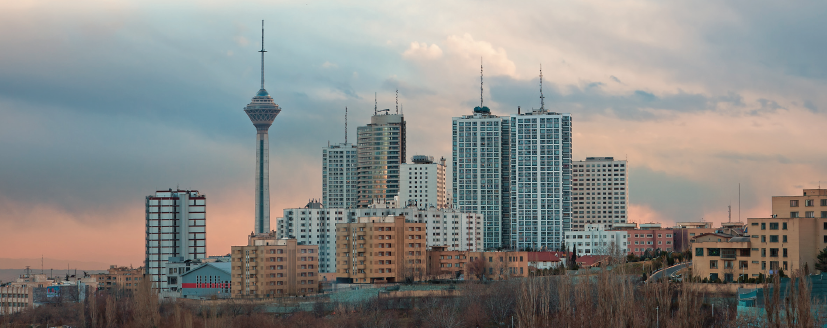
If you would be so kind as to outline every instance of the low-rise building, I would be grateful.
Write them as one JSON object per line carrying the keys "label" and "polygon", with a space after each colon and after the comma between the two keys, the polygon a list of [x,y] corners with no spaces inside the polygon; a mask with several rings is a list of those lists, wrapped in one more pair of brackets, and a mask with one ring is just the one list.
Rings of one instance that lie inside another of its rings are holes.
{"label": "low-rise building", "polygon": [[487,279],[501,280],[513,277],[527,277],[530,271],[529,267],[532,254],[542,252],[506,251],[478,252],[468,252],[448,250],[444,247],[432,247],[428,252],[428,277],[434,279],[453,279],[474,280],[483,277]]}
{"label": "low-rise building", "polygon": [[406,281],[423,280],[426,276],[426,223],[417,223],[402,216],[386,216],[384,217],[360,217],[358,222],[336,224],[336,244],[337,280],[350,283],[401,282]]}
{"label": "low-rise building", "polygon": [[628,231],[624,230],[604,230],[607,226],[596,224],[585,224],[585,231],[569,231],[565,233],[565,239],[568,250],[573,252],[576,250],[578,256],[591,255],[607,255],[611,254],[620,255],[626,255],[629,251]]}
{"label": "low-rise building", "polygon": [[821,211],[827,212],[827,189],[804,189],[804,196],[773,196],[773,218],[748,218],[744,237],[735,237],[723,234],[708,234],[695,237],[692,244],[693,254],[693,273],[696,277],[717,280],[732,281],[738,277],[755,278],[762,274],[769,275],[777,273],[781,270],[792,272],[799,270],[808,270],[814,273],[817,254],[827,246],[827,214],[821,217]]}
{"label": "low-rise building", "polygon": [[32,291],[34,287],[25,286],[13,286],[9,285],[9,286],[0,287],[0,315],[6,315],[16,313],[33,307],[33,293]]}
{"label": "low-rise building", "polygon": [[674,251],[674,239],[673,230],[667,229],[662,229],[660,223],[646,223],[640,224],[640,228],[635,230],[627,230],[629,244],[628,251],[638,256],[645,255],[647,251],[652,252],[658,250],[669,252]]}
{"label": "low-rise building", "polygon": [[248,246],[232,246],[231,285],[232,298],[268,298],[312,294],[318,292],[318,245],[305,245],[298,243],[296,239],[277,239],[275,232],[262,234],[251,234],[248,238]]}
{"label": "low-rise building", "polygon": [[96,288],[99,290],[116,290],[118,289],[133,292],[137,291],[138,287],[144,276],[145,271],[143,267],[136,268],[124,267],[120,267],[112,264],[106,273],[92,274],[92,276],[96,282]]}

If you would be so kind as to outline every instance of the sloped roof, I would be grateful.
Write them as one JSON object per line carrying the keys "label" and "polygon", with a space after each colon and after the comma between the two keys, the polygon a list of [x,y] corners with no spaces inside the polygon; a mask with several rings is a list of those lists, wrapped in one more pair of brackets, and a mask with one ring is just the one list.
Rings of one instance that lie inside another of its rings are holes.
{"label": "sloped roof", "polygon": [[558,262],[562,260],[558,257],[555,253],[557,252],[528,252],[528,262]]}
{"label": "sloped roof", "polygon": [[182,276],[188,275],[199,270],[209,266],[213,267],[217,269],[226,272],[229,276],[231,273],[231,267],[232,263],[230,262],[209,262],[211,263],[206,263],[191,270],[181,275]]}
{"label": "sloped roof", "polygon": [[596,263],[608,258],[608,256],[606,255],[586,255],[582,256],[579,256],[576,260],[577,263],[586,266],[592,266]]}

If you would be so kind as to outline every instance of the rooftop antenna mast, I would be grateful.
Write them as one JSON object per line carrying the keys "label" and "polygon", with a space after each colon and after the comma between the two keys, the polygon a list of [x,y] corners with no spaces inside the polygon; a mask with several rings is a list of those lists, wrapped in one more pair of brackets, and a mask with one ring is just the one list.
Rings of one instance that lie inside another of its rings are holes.
{"label": "rooftop antenna mast", "polygon": [[264,20],[262,20],[262,40],[261,45],[262,47],[260,51],[261,55],[261,89],[264,89],[264,54],[266,51],[264,48]]}
{"label": "rooftop antenna mast", "polygon": [[347,144],[347,135],[348,137],[347,130],[347,107],[346,105],[345,112],[345,144]]}
{"label": "rooftop antenna mast", "polygon": [[542,66],[540,63],[540,85],[539,83],[540,89],[540,94],[541,106],[540,110],[542,111],[546,110],[544,108],[544,100],[542,84],[543,80],[542,70]]}
{"label": "rooftop antenna mast", "polygon": [[731,205],[729,205],[728,208],[728,222],[732,223],[731,222]]}
{"label": "rooftop antenna mast", "polygon": [[484,107],[483,106],[483,60],[481,56],[481,91],[480,104],[480,108]]}
{"label": "rooftop antenna mast", "polygon": [[396,114],[399,114],[399,110],[398,93],[398,89],[396,89]]}
{"label": "rooftop antenna mast", "polygon": [[375,102],[374,111],[375,111],[374,115],[377,115],[378,102],[377,101],[377,94],[375,91]]}

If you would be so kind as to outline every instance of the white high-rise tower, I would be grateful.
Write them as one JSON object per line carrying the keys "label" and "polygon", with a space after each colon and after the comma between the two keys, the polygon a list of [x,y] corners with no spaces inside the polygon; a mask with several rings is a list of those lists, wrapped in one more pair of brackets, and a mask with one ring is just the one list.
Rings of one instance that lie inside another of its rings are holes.
{"label": "white high-rise tower", "polygon": [[244,110],[256,128],[257,132],[256,144],[255,189],[255,233],[265,233],[270,231],[270,208],[269,185],[269,138],[268,131],[272,123],[281,110],[269,94],[264,87],[264,45],[264,23],[262,20],[262,48],[259,52],[261,53],[261,87],[250,103],[246,106]]}

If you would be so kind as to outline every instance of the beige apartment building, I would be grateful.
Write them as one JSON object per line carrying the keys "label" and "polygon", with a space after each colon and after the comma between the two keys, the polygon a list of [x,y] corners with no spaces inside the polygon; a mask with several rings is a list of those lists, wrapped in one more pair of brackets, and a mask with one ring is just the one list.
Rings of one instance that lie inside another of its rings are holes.
{"label": "beige apartment building", "polygon": [[119,267],[112,264],[106,273],[94,274],[91,276],[96,280],[98,290],[111,290],[116,289],[127,290],[133,292],[137,291],[139,285],[143,278],[145,269],[142,267],[137,268],[123,267]]}
{"label": "beige apartment building", "polygon": [[396,282],[407,280],[423,280],[426,276],[426,224],[406,220],[404,216],[388,216],[386,217],[360,217],[356,223],[342,223],[336,224],[336,264],[338,280],[353,283]]}
{"label": "beige apartment building", "polygon": [[296,239],[278,239],[275,232],[260,234],[251,234],[248,238],[248,246],[231,246],[231,294],[233,298],[267,298],[302,295],[317,293],[319,281],[318,272],[318,245],[299,245]]}
{"label": "beige apartment building", "polygon": [[36,287],[26,286],[10,286],[0,287],[0,315],[6,315],[23,311],[24,310],[33,307],[33,294],[32,290]]}
{"label": "beige apartment building", "polygon": [[693,276],[732,281],[743,275],[749,278],[755,278],[762,274],[767,275],[776,273],[781,268],[787,274],[806,267],[811,272],[815,272],[814,264],[818,253],[827,246],[827,189],[805,189],[803,196],[773,196],[773,218],[747,218],[746,232],[744,237],[732,237],[727,235],[705,234],[694,238],[692,243],[693,255]]}

